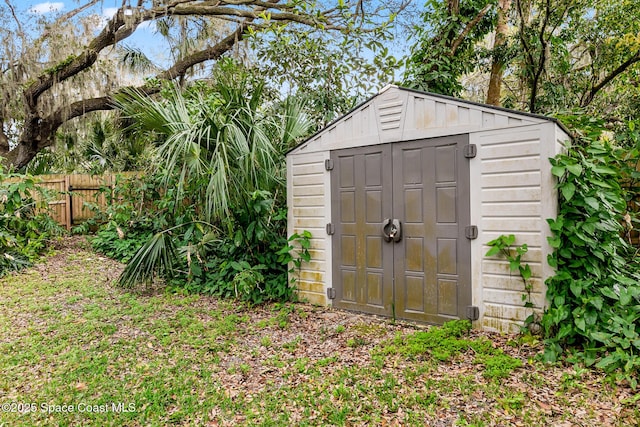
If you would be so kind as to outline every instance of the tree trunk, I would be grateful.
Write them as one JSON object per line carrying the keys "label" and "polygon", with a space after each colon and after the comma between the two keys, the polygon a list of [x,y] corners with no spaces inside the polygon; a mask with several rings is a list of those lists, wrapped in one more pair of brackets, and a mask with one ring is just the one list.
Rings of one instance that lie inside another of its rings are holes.
{"label": "tree trunk", "polygon": [[0,156],[4,157],[10,150],[9,142],[8,138],[4,132],[4,120],[0,119]]}
{"label": "tree trunk", "polygon": [[487,95],[486,103],[492,105],[501,106],[501,94],[503,71],[505,64],[504,59],[504,55],[501,51],[506,44],[508,28],[508,13],[511,6],[511,0],[499,0],[498,5],[496,30],[493,48],[493,58]]}

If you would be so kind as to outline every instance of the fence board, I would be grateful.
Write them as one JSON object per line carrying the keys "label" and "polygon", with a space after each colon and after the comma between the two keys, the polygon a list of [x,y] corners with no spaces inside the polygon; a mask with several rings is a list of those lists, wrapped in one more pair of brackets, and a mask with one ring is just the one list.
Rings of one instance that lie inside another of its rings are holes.
{"label": "fence board", "polygon": [[[107,206],[107,199],[105,191],[100,190],[106,188],[113,191],[113,185],[117,182],[116,177],[128,179],[138,177],[140,172],[124,172],[115,174],[106,174],[99,176],[94,176],[86,174],[74,174],[70,175],[56,174],[33,176],[40,187],[49,190],[51,198],[48,203],[48,213],[56,222],[70,230],[72,226],[77,225],[93,217],[95,213],[85,206],[85,202],[92,203],[103,209]],[[33,195],[38,202],[41,196],[37,193]],[[8,182],[16,182],[18,178],[12,178]]]}

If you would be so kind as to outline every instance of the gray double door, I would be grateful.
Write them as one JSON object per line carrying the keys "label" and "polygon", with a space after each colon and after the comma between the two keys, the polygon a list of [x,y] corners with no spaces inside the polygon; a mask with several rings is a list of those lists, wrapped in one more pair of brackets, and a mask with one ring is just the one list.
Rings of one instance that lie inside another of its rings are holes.
{"label": "gray double door", "polygon": [[334,306],[345,309],[438,324],[452,319],[464,317],[466,308],[471,304],[470,243],[465,236],[465,228],[469,223],[469,166],[463,152],[468,140],[467,134],[439,138],[338,150],[331,153],[334,168],[331,173],[332,199],[332,223],[335,228],[332,243],[334,265],[333,270]]}

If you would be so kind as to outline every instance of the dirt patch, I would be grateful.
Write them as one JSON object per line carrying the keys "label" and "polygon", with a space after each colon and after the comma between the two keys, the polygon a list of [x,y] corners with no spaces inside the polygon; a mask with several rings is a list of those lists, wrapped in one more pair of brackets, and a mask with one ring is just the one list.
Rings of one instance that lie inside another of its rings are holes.
{"label": "dirt patch", "polygon": [[31,269],[50,281],[55,282],[58,277],[68,273],[76,268],[83,263],[90,262],[96,266],[99,274],[98,279],[108,283],[114,281],[122,272],[124,265],[105,256],[92,252],[92,247],[86,236],[69,236],[54,240],[50,252],[43,261],[36,264]]}

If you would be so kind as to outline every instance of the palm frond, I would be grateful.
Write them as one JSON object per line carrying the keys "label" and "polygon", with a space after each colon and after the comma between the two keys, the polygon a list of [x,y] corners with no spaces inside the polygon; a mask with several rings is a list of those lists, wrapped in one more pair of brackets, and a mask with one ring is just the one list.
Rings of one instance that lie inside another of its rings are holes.
{"label": "palm frond", "polygon": [[130,92],[125,100],[118,100],[120,108],[145,131],[155,133],[161,140],[157,146],[157,161],[168,172],[162,181],[164,186],[173,189],[178,206],[185,199],[204,201],[203,209],[199,211],[203,220],[210,222],[224,222],[229,215],[231,207],[244,204],[251,193],[258,190],[273,191],[284,182],[284,153],[295,141],[308,132],[311,122],[303,112],[303,104],[292,99],[280,104],[266,103],[264,83],[241,71],[234,74],[228,65],[223,65],[213,86],[202,86],[186,91],[175,86],[162,92],[165,99],[152,99],[140,93]]}
{"label": "palm frond", "polygon": [[118,284],[122,287],[127,288],[133,288],[136,284],[149,283],[159,276],[170,276],[174,270],[174,266],[177,255],[175,245],[169,233],[165,231],[152,235],[149,241],[142,246],[127,265],[118,280]]}
{"label": "palm frond", "polygon": [[291,148],[294,143],[301,138],[307,136],[313,124],[311,119],[304,111],[304,107],[305,105],[303,101],[290,97],[285,101],[283,109],[284,111],[282,120],[283,122],[280,128],[282,131],[281,138],[282,144],[285,149]]}

